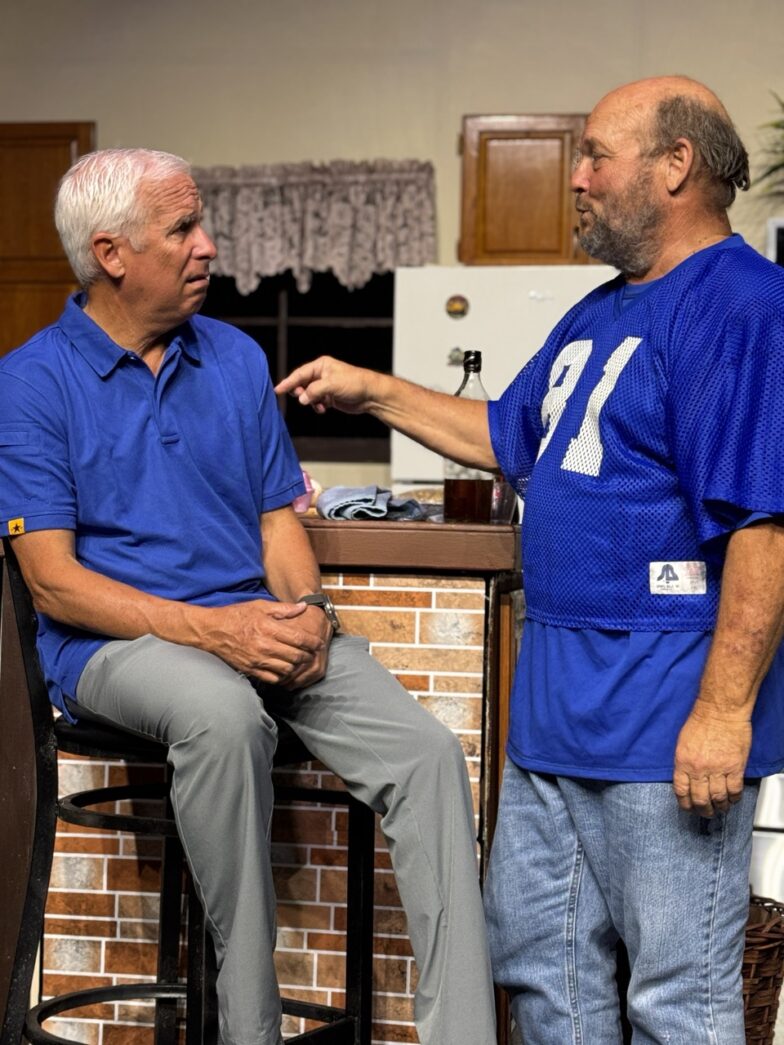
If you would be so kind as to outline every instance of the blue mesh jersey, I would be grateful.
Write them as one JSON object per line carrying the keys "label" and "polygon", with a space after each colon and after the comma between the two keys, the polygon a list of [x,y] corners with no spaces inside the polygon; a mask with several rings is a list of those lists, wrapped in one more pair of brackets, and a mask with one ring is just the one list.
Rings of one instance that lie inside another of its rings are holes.
{"label": "blue mesh jersey", "polygon": [[621,278],[599,287],[569,312],[499,400],[489,404],[490,431],[496,457],[505,476],[525,498],[523,553],[528,618],[544,624],[580,628],[664,631],[708,631],[714,626],[725,538],[751,512],[784,513],[784,272],[733,236],[688,258],[625,309],[620,309]]}

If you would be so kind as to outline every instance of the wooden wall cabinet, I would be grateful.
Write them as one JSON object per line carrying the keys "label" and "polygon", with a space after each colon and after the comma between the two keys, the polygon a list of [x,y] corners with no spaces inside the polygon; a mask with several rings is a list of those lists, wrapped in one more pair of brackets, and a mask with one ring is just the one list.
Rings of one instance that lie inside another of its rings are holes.
{"label": "wooden wall cabinet", "polygon": [[573,157],[585,123],[585,115],[471,115],[463,117],[461,141],[462,163],[462,200],[459,260],[467,264],[510,264],[585,263],[590,260],[577,243],[574,201],[569,185]]}

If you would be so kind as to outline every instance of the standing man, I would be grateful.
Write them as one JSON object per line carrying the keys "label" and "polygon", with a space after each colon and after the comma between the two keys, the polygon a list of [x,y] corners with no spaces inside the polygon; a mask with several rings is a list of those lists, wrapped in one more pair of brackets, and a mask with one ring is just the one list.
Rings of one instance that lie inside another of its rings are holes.
{"label": "standing man", "polygon": [[323,359],[301,368],[278,386],[318,409],[366,410],[445,456],[485,469],[499,469],[525,499],[523,546],[527,615],[512,699],[508,757],[486,893],[494,976],[508,991],[526,1045],[616,1045],[621,1039],[614,975],[616,942],[623,938],[632,964],[627,1007],[636,1045],[741,1045],[745,1041],[740,970],[747,912],[752,823],[759,779],[784,767],[784,525],[784,273],[732,235],[726,212],[738,188],[748,188],[748,157],[721,103],[706,87],[684,77],[663,77],[630,84],[604,96],[588,118],[572,178],[583,248],[622,273],[571,309],[499,401],[483,404],[437,394],[399,380]]}
{"label": "standing man", "polygon": [[269,850],[275,715],[289,722],[316,757],[344,779],[350,791],[381,814],[419,971],[415,1016],[422,1045],[491,1045],[495,1041],[493,995],[477,874],[473,809],[462,750],[451,732],[432,717],[368,653],[367,641],[341,633],[306,535],[290,505],[305,487],[273,393],[263,352],[236,329],[195,315],[206,295],[215,247],[201,226],[201,201],[186,162],[169,154],[140,150],[107,150],[85,156],[63,177],[55,210],[58,230],[83,292],[70,299],[60,320],[0,362],[0,532],[10,536],[39,614],[39,650],[53,701],[68,716],[94,716],[166,743],[173,768],[172,800],[177,825],[217,950],[220,1031],[224,1045],[282,1045],[280,1002],[274,969],[275,905]]}

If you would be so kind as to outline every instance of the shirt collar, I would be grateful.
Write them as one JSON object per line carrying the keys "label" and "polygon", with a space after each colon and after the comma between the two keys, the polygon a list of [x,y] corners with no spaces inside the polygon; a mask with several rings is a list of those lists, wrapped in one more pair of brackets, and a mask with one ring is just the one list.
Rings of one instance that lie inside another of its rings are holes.
{"label": "shirt collar", "polygon": [[[70,296],[59,320],[59,324],[76,349],[100,377],[105,378],[129,355],[128,350],[121,348],[83,311],[87,300],[86,294],[81,291]],[[190,360],[196,363],[200,361],[201,355],[196,333],[189,320],[177,327],[169,347],[177,345]]]}

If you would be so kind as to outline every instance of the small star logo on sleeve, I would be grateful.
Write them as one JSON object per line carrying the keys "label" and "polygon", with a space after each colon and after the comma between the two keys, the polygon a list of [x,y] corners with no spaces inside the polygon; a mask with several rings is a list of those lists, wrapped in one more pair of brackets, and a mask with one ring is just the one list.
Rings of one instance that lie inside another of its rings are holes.
{"label": "small star logo on sleeve", "polygon": [[25,533],[25,521],[23,517],[8,520],[8,531],[9,535],[14,536],[20,535]]}

